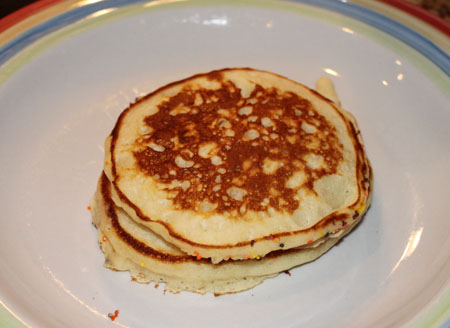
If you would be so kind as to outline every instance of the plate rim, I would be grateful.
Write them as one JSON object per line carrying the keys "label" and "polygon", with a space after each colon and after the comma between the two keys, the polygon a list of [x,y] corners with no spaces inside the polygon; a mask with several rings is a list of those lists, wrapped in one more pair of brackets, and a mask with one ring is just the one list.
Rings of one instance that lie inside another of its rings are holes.
{"label": "plate rim", "polygon": [[[6,28],[9,29],[17,24],[26,23],[21,31],[13,31],[14,36],[8,41],[0,38],[0,68],[12,58],[39,39],[54,32],[56,29],[51,29],[51,25],[59,19],[63,25],[58,27],[63,27],[72,22],[63,16],[78,8],[81,15],[76,16],[75,22],[93,13],[106,8],[111,3],[120,3],[118,7],[124,6],[124,2],[119,0],[109,0],[90,3],[82,0],[41,0],[36,3],[46,3],[46,6],[30,8],[25,7],[29,15],[19,20],[15,20],[14,24]],[[432,41],[411,28],[380,13],[357,4],[358,0],[352,2],[327,0],[294,0],[281,2],[304,4],[328,10],[358,20],[384,32],[392,32],[391,28],[396,31],[393,35],[396,39],[403,42],[420,53],[428,59],[432,57],[431,61],[448,77],[450,77],[450,56]],[[443,324],[450,324],[450,289],[442,295],[428,304],[428,309],[422,309],[421,313],[413,318],[412,323],[417,327],[425,325],[441,326]],[[19,327],[29,326],[17,316],[0,300],[0,323],[15,324]],[[44,13],[40,22],[27,22],[31,17]],[[145,3],[150,2],[143,0],[131,0],[125,5]],[[238,3],[248,3],[253,2],[248,0],[238,1],[229,2],[229,6]],[[199,3],[195,0],[184,2],[186,8],[191,3]],[[254,1],[255,7],[261,7],[258,2]],[[276,3],[271,0],[265,0],[266,3]],[[2,26],[3,18],[0,22],[0,31]],[[20,17],[15,15],[14,19]],[[406,36],[406,40],[401,39]],[[366,21],[367,17],[371,20]],[[49,12],[45,12],[57,8]]]}
{"label": "plate rim", "polygon": [[[39,6],[29,8],[25,6],[23,14],[19,11],[0,20],[0,32],[3,20],[7,20],[7,26],[14,17],[18,18],[17,24],[25,24],[17,31],[10,31],[12,35],[1,36],[12,27],[8,28],[0,34],[0,66],[4,64],[15,55],[23,50],[37,40],[44,37],[61,28],[78,21],[96,12],[113,7],[121,7],[149,3],[160,3],[153,0],[129,0],[125,2],[120,0],[94,0],[90,1],[82,0],[40,0],[44,2],[41,11]],[[231,5],[242,4],[252,4],[258,6],[263,6],[270,3],[279,5],[280,7],[284,4],[305,4],[313,7],[320,8],[352,18],[371,26],[376,29],[386,33],[417,51],[443,71],[445,75],[450,76],[450,55],[445,51],[447,44],[437,45],[435,40],[431,40],[407,25],[370,8],[363,6],[364,1],[358,0],[349,2],[345,0],[340,1],[330,0],[292,0],[276,2],[272,0],[255,1],[249,0],[234,0],[226,3]],[[162,1],[161,4],[178,3],[187,6],[200,1],[192,0],[173,1]],[[27,19],[46,11],[51,11],[39,18],[39,22],[32,21],[32,25],[27,26]],[[213,6],[223,2],[219,1],[213,3],[203,1],[203,5]],[[409,15],[408,20],[414,20],[413,16]],[[440,33],[435,28],[434,33]],[[23,15],[24,19],[20,20]],[[415,23],[420,20],[416,19]]]}

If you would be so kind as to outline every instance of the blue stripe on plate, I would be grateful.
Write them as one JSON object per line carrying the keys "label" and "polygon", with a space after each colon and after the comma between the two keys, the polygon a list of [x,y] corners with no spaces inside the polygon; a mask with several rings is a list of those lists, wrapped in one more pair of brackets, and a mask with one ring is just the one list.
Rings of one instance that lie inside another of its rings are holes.
{"label": "blue stripe on plate", "polygon": [[[346,0],[293,0],[296,2],[310,5],[330,10],[361,21],[389,34],[407,44],[421,53],[444,71],[450,77],[450,56],[431,41],[413,30],[389,18],[358,5],[346,2]],[[147,0],[107,0],[73,9],[57,17],[47,21],[26,32],[0,49],[0,66],[23,49],[37,40],[63,27],[76,22],[100,10],[115,7],[119,7],[144,2],[150,2]]]}
{"label": "blue stripe on plate", "polygon": [[450,328],[450,318],[440,327],[443,328]]}
{"label": "blue stripe on plate", "polygon": [[[363,22],[376,28],[394,37],[410,46],[422,54],[439,67],[450,77],[450,56],[432,42],[420,34],[409,28],[387,17],[355,4],[348,3],[344,0],[293,0],[294,2],[307,4],[336,12]],[[0,65],[2,65],[7,61],[26,47],[43,37],[59,29],[85,18],[91,14],[101,10],[113,7],[120,7],[140,3],[149,2],[149,0],[106,0],[100,2],[73,9],[41,24],[27,31],[0,49]],[[450,327],[450,319],[444,323],[443,327]]]}
{"label": "blue stripe on plate", "polygon": [[27,31],[0,49],[0,65],[4,64],[9,59],[34,42],[47,35],[59,29],[74,23],[98,11],[113,7],[121,7],[126,5],[130,5],[141,2],[149,2],[142,0],[108,0],[75,8],[43,23]]}
{"label": "blue stripe on plate", "polygon": [[372,26],[404,42],[421,53],[444,71],[450,77],[450,56],[438,46],[424,36],[400,23],[380,14],[355,4],[349,3],[345,0],[296,0],[296,2],[307,4],[323,8],[337,12],[349,17],[356,19]]}

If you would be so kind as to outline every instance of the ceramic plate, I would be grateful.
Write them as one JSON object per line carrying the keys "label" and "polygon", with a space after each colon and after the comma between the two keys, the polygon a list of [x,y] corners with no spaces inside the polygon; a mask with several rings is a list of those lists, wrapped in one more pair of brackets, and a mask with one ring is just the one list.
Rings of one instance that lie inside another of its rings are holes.
{"label": "ceramic plate", "polygon": [[[152,2],[111,0],[107,1],[83,1],[20,35],[0,48],[0,199],[2,204],[0,238],[0,301],[15,318],[14,325],[40,327],[359,327],[431,326],[445,323],[450,307],[450,145],[450,61],[448,55],[433,43],[411,30],[379,14],[350,3],[334,1],[294,2],[209,1]],[[121,111],[137,97],[169,82],[214,69],[245,66],[272,71],[313,87],[318,76],[328,76],[333,80],[343,104],[358,120],[375,173],[373,204],[360,226],[329,252],[315,262],[296,268],[246,292],[218,297],[188,293],[172,294],[163,292],[163,288],[131,282],[128,273],[113,272],[102,267],[104,258],[98,246],[88,206],[103,164],[103,142]],[[120,315],[112,322],[107,315],[117,309]]]}

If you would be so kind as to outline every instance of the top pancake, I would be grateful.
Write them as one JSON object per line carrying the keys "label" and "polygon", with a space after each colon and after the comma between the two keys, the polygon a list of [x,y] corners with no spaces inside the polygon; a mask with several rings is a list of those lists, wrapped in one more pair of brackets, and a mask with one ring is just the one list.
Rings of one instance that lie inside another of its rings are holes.
{"label": "top pancake", "polygon": [[195,76],[163,87],[141,99],[123,112],[106,143],[105,172],[113,184],[113,200],[134,219],[144,224],[187,253],[212,258],[213,262],[231,258],[236,259],[257,258],[282,247],[286,249],[306,244],[345,227],[364,212],[369,205],[370,171],[356,124],[351,117],[339,109],[330,101],[309,88],[272,73],[248,69],[225,69]]}

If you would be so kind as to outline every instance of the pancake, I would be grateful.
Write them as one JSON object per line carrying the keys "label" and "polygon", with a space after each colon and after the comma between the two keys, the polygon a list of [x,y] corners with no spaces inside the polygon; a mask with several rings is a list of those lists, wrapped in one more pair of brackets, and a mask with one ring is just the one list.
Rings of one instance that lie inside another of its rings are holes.
{"label": "pancake", "polygon": [[125,211],[136,223],[144,226],[189,255],[209,259],[214,263],[229,259],[238,260],[261,258],[274,251],[291,249],[310,244],[331,234],[343,233],[361,219],[370,204],[370,166],[365,154],[359,130],[353,117],[330,100],[305,86],[273,73],[250,69],[224,69],[191,77],[165,86],[135,102],[121,114],[105,145],[105,172],[112,184],[111,193],[114,203]]}
{"label": "pancake", "polygon": [[285,251],[275,251],[258,260],[227,260],[215,265],[209,259],[201,259],[186,254],[174,246],[168,243],[150,230],[132,220],[124,211],[115,205],[111,198],[111,183],[103,173],[98,184],[97,190],[91,203],[94,224],[98,229],[98,240],[105,257],[105,266],[114,270],[129,271],[133,280],[142,283],[156,282],[156,284],[165,283],[165,290],[176,292],[187,290],[200,293],[210,292],[218,295],[242,291],[253,287],[259,284],[265,279],[304,263],[312,261],[322,255],[340,240],[350,229],[340,233],[323,238],[312,244]]}

